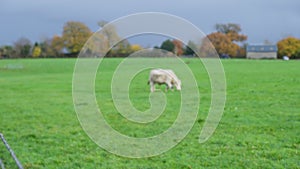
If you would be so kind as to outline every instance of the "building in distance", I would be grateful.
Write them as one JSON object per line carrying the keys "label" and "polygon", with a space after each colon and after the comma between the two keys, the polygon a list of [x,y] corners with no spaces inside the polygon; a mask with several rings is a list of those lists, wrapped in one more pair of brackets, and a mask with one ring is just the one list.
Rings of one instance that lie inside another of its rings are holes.
{"label": "building in distance", "polygon": [[277,50],[278,50],[276,45],[247,45],[247,47],[246,52],[247,50],[246,57],[249,59],[276,59],[277,57]]}

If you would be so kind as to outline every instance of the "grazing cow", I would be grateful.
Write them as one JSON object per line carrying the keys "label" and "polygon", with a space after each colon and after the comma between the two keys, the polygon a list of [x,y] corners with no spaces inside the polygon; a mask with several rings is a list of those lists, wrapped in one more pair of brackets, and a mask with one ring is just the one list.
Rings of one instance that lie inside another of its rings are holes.
{"label": "grazing cow", "polygon": [[148,79],[148,84],[150,84],[150,88],[151,92],[154,92],[155,88],[155,84],[160,84],[158,85],[165,84],[166,86],[166,92],[169,88],[173,88],[175,86],[177,90],[181,90],[181,82],[172,70],[168,69],[167,70],[161,69],[154,69],[150,71],[149,80]]}

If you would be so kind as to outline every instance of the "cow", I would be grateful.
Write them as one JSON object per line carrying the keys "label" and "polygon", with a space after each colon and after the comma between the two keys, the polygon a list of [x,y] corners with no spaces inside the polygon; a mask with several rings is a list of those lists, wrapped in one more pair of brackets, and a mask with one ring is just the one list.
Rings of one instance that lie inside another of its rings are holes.
{"label": "cow", "polygon": [[153,92],[154,92],[155,88],[155,84],[160,84],[158,85],[165,84],[166,86],[166,92],[168,89],[172,89],[175,86],[177,90],[181,91],[181,82],[179,79],[172,70],[168,69],[152,69],[150,72],[149,77],[148,84],[150,84],[150,91]]}

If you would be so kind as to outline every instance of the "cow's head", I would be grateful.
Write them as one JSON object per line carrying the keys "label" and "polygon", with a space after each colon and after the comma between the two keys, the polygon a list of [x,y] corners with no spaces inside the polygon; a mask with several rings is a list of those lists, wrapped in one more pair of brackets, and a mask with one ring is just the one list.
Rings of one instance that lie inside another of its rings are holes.
{"label": "cow's head", "polygon": [[178,80],[177,83],[176,89],[180,91],[181,89],[181,80]]}
{"label": "cow's head", "polygon": [[181,82],[178,78],[178,80],[174,80],[173,78],[172,82],[172,86],[173,84],[176,88],[176,89],[180,91],[181,89]]}

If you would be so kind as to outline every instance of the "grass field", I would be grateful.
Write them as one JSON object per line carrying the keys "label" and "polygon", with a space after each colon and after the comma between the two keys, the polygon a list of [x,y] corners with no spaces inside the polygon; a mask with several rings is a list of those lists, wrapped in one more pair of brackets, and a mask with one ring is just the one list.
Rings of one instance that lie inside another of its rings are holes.
{"label": "grass field", "polygon": [[[0,132],[4,134],[8,142],[25,168],[140,168],[254,168],[300,168],[300,61],[262,60],[222,60],[226,75],[227,87],[227,99],[224,113],[219,125],[213,136],[203,144],[198,144],[198,137],[205,120],[210,103],[210,83],[206,72],[199,60],[193,59],[184,60],[193,71],[199,85],[200,97],[200,107],[197,120],[188,136],[175,147],[169,151],[161,155],[149,158],[133,159],[116,156],[98,147],[84,132],[81,127],[74,109],[72,95],[72,77],[76,59],[26,59],[24,60],[0,60]],[[130,124],[118,114],[114,107],[110,94],[110,85],[111,75],[121,59],[105,59],[97,74],[96,89],[97,100],[103,111],[106,119],[116,130],[129,136],[138,137],[150,136],[162,132],[171,125],[178,112],[178,100],[179,92],[167,92],[166,95],[169,101],[164,114],[158,121],[148,125]],[[148,102],[149,87],[146,83],[148,72],[142,72],[132,81],[130,97],[134,106],[141,110],[146,110],[150,106]],[[6,168],[16,168],[16,166],[2,143],[0,143],[0,159],[5,162]]]}

